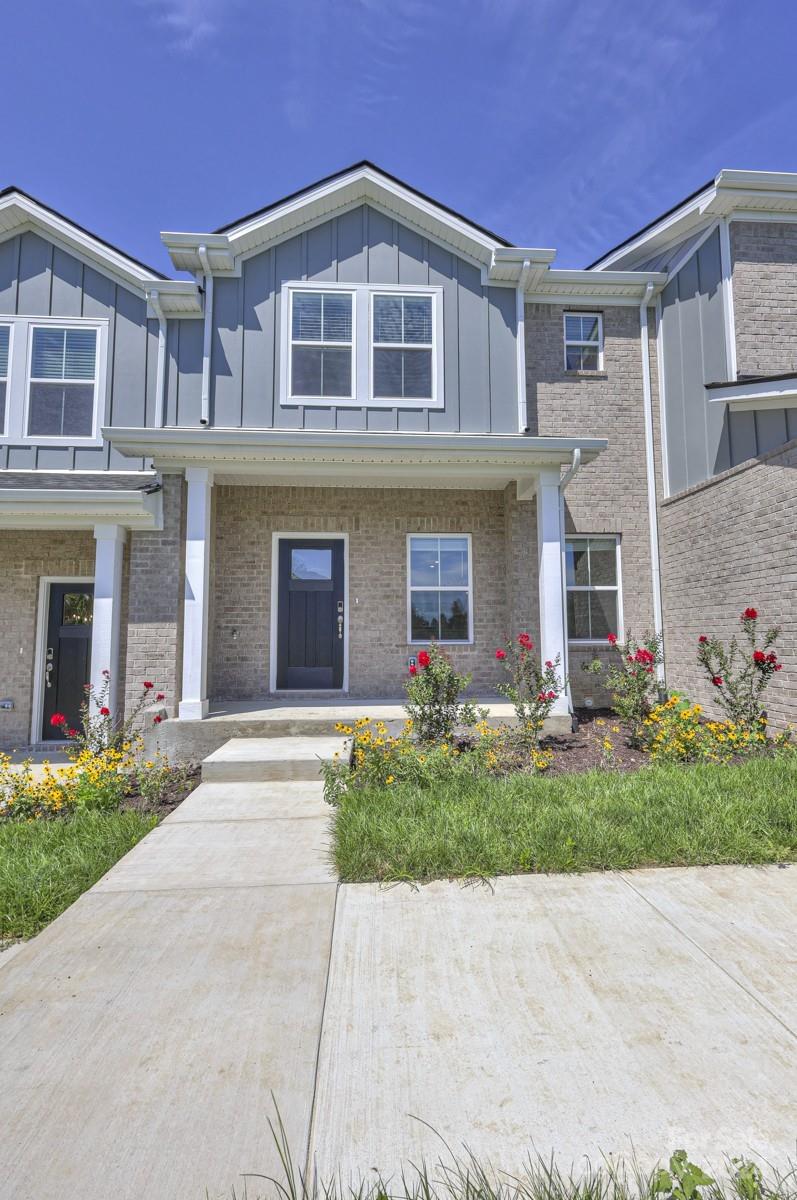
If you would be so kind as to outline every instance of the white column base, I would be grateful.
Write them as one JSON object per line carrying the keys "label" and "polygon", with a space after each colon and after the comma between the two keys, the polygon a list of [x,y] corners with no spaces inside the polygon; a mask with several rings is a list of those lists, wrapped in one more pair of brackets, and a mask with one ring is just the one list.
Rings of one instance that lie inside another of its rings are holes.
{"label": "white column base", "polygon": [[[107,705],[113,714],[117,714],[119,652],[121,627],[122,583],[122,567],[126,530],[120,525],[97,525],[94,530],[96,544],[95,555],[94,592],[90,672],[90,680],[94,696],[98,697],[109,679]],[[92,704],[92,716],[97,714]]]}
{"label": "white column base", "polygon": [[179,703],[178,710],[178,716],[180,720],[199,720],[203,719],[208,715],[209,709],[209,699],[201,699],[199,700],[184,700]]}
{"label": "white column base", "polygon": [[[537,516],[540,618],[540,655],[542,662],[559,660],[558,670],[562,678],[567,670],[567,655],[563,576],[564,568],[562,516],[559,487],[559,470],[544,470],[539,473],[537,485]],[[569,712],[567,693],[564,688],[550,710],[551,717],[566,717]]]}
{"label": "white column base", "polygon": [[207,716],[209,704],[207,693],[208,653],[208,627],[211,509],[212,472],[208,468],[188,467],[185,472],[187,489],[184,596],[182,695],[178,708],[179,718],[185,720],[200,720]]}

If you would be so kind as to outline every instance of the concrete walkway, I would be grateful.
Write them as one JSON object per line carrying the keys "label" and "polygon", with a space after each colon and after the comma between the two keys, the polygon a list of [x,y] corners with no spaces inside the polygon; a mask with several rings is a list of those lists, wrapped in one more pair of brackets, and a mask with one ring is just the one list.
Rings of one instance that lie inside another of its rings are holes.
{"label": "concrete walkway", "polygon": [[0,1089],[4,1125],[0,1141],[0,1194],[10,1200],[29,1196],[41,1200],[200,1200],[228,1195],[244,1171],[276,1171],[278,1165],[267,1123],[275,1094],[293,1146],[300,1156],[307,1143],[336,893],[327,862],[328,821],[319,783],[205,784],[54,923],[0,966]]}
{"label": "concrete walkway", "polygon": [[[386,1170],[440,1151],[440,1143],[412,1114],[428,1122],[454,1146],[464,1142],[506,1170],[518,1169],[531,1146],[569,1161],[635,1151],[644,1164],[681,1146],[700,1159],[720,1164],[723,1153],[757,1153],[780,1165],[794,1152],[797,1049],[797,869],[720,868],[501,879],[492,887],[439,883],[418,889],[335,885],[327,865],[327,814],[317,782],[206,783],[46,931],[0,966],[0,1092],[3,1102],[0,1172],[2,1197],[44,1200],[199,1200],[242,1194],[242,1173],[278,1171],[268,1126],[274,1092],[298,1163],[308,1154],[323,1173]],[[251,1180],[249,1200],[271,1189]]]}

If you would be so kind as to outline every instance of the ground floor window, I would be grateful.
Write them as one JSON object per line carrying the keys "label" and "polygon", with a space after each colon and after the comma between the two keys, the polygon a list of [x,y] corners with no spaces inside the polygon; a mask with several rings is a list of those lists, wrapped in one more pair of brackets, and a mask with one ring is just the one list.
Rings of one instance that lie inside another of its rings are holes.
{"label": "ground floor window", "polygon": [[622,619],[620,581],[620,541],[616,535],[570,537],[566,539],[566,574],[568,639],[572,642],[604,642],[610,633],[622,638],[621,623]]}
{"label": "ground floor window", "polygon": [[471,537],[466,535],[409,535],[408,543],[408,641],[413,642],[427,642],[432,639],[442,642],[471,642],[472,636]]}

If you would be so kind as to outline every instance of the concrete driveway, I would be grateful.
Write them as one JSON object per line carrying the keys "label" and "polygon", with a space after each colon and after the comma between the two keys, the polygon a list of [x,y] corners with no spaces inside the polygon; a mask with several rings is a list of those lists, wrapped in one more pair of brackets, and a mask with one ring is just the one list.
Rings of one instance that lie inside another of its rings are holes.
{"label": "concrete driveway", "polygon": [[646,1162],[681,1145],[703,1160],[753,1151],[782,1164],[793,1149],[797,1123],[797,870],[729,868],[501,879],[491,888],[439,883],[421,889],[336,886],[327,868],[327,818],[318,783],[204,784],[72,908],[0,968],[0,1092],[3,1102],[0,1172],[2,1196],[47,1200],[204,1200],[242,1192],[241,1173],[275,1171],[276,1157],[267,1126],[274,1092],[297,1160],[354,1173],[439,1153],[439,1142],[411,1113],[510,1170],[519,1166],[531,1146],[577,1161],[585,1154],[636,1152]]}

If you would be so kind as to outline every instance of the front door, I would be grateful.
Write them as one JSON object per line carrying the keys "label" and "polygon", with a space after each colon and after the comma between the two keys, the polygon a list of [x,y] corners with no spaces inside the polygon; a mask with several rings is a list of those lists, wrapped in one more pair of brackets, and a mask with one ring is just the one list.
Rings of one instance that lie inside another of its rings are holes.
{"label": "front door", "polygon": [[80,707],[85,697],[85,686],[89,682],[94,585],[84,583],[51,583],[49,591],[47,637],[45,650],[42,740],[64,740],[64,729],[51,725],[51,718],[57,711],[66,717],[67,727],[80,728]]}
{"label": "front door", "polygon": [[319,539],[279,539],[278,578],[277,664],[277,689],[340,689],[343,685],[344,642],[344,544],[341,538]]}

